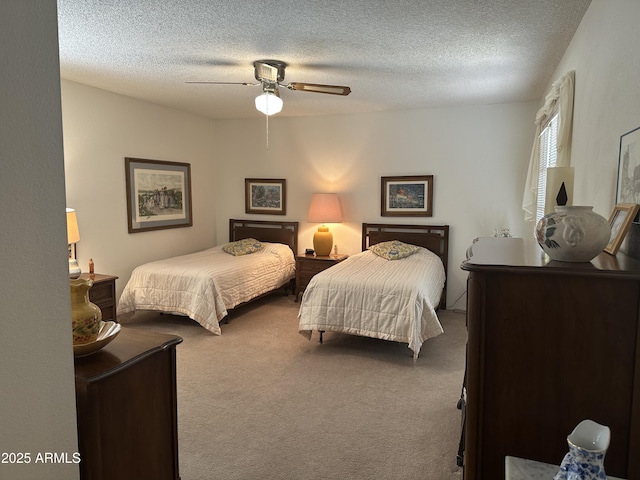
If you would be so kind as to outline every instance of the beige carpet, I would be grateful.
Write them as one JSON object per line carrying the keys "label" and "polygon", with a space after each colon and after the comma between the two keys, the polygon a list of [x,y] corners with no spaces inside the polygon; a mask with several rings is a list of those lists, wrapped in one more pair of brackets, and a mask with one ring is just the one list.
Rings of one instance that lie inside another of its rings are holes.
{"label": "beige carpet", "polygon": [[232,313],[220,336],[214,336],[189,318],[148,312],[139,312],[125,325],[175,334],[185,339],[177,348],[179,447],[181,480],[326,479],[411,479],[432,480],[462,479],[462,471],[455,463],[460,431],[460,412],[456,407],[463,379],[466,335],[464,314],[448,311],[439,314],[445,333],[426,342],[415,365],[408,345],[327,332],[321,345],[315,332],[311,341],[297,333],[298,304],[289,296],[277,293],[238,309]]}

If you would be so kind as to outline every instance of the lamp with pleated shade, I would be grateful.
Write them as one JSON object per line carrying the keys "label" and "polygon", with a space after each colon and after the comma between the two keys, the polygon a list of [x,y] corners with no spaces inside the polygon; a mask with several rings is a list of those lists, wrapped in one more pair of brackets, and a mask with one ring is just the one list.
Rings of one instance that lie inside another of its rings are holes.
{"label": "lamp with pleated shade", "polygon": [[342,220],[341,210],[337,193],[313,193],[308,214],[308,221],[314,223],[320,223],[322,224],[314,235],[313,240],[314,249],[317,256],[326,256],[330,255],[333,245],[333,238],[331,233],[324,223],[340,223]]}

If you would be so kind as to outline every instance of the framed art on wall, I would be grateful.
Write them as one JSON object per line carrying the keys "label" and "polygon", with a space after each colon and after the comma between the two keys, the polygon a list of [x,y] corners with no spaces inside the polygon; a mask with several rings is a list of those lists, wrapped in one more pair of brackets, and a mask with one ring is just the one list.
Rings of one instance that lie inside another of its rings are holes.
{"label": "framed art on wall", "polygon": [[618,174],[617,183],[616,204],[627,203],[640,204],[640,127],[635,129],[622,135],[620,139]]}
{"label": "framed art on wall", "polygon": [[611,235],[610,240],[604,251],[613,255],[616,254],[626,235],[630,227],[633,220],[638,212],[639,205],[631,203],[625,204],[617,204],[614,208],[609,220],[609,223],[611,227]]}
{"label": "framed art on wall", "polygon": [[261,214],[286,215],[286,179],[267,179],[245,178],[245,213],[252,214]]}
{"label": "framed art on wall", "polygon": [[125,165],[128,229],[129,233],[192,226],[190,164],[155,160],[132,158],[126,157]]}
{"label": "framed art on wall", "polygon": [[432,216],[433,208],[433,175],[424,175],[420,176],[407,176],[381,177],[381,216],[399,216],[403,217],[412,216],[419,216],[428,217]]}

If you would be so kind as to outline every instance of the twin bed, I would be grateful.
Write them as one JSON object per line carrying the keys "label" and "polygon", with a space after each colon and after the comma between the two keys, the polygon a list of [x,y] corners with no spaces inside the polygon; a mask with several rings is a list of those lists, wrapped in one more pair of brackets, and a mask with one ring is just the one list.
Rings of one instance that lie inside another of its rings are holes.
{"label": "twin bed", "polygon": [[[221,333],[219,322],[227,315],[228,311],[280,288],[288,286],[295,276],[295,254],[298,248],[298,222],[277,222],[238,220],[231,219],[229,223],[229,243],[198,252],[144,264],[135,268],[121,295],[118,305],[118,316],[125,320],[139,310],[151,310],[188,316],[216,335]],[[242,240],[255,239],[261,246],[250,254],[246,254],[247,246]],[[235,255],[222,250],[227,246],[240,245]]]}
{"label": "twin bed", "polygon": [[362,233],[362,252],[352,256],[313,277],[303,295],[298,316],[300,333],[310,339],[313,330],[319,331],[321,343],[323,331],[331,331],[407,343],[416,359],[424,341],[444,332],[436,314],[437,307],[445,308],[446,296],[445,286],[448,251],[448,226],[365,224]]}
{"label": "twin bed", "polygon": [[[449,226],[371,224],[363,223],[362,228],[362,251],[313,277],[303,295],[298,316],[300,333],[310,339],[312,330],[339,332],[407,343],[416,358],[423,342],[443,331],[436,314],[437,308],[445,308]],[[295,257],[297,253],[298,223],[242,220],[231,219],[229,223],[229,243],[199,252],[145,264],[135,268],[121,296],[118,306],[118,316],[125,320],[138,310],[152,310],[188,316],[213,333],[221,334],[219,322],[226,316],[229,310],[290,284],[295,276]],[[245,255],[247,247],[256,251]]]}

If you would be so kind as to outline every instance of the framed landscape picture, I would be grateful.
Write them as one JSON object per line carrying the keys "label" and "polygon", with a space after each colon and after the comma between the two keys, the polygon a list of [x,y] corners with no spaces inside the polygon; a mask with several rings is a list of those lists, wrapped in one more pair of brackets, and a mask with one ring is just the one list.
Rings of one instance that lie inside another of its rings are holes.
{"label": "framed landscape picture", "polygon": [[267,179],[245,178],[245,213],[252,214],[261,214],[282,215],[286,215],[286,179]]}
{"label": "framed landscape picture", "polygon": [[132,158],[125,158],[125,165],[128,229],[129,233],[192,226],[190,164],[155,160]]}
{"label": "framed landscape picture", "polygon": [[424,175],[420,176],[409,176],[381,177],[381,216],[397,216],[404,217],[415,216],[430,217],[433,213],[433,175]]}

